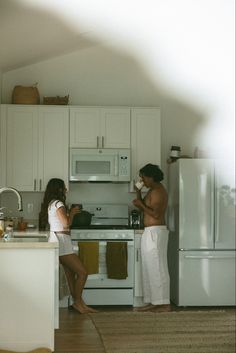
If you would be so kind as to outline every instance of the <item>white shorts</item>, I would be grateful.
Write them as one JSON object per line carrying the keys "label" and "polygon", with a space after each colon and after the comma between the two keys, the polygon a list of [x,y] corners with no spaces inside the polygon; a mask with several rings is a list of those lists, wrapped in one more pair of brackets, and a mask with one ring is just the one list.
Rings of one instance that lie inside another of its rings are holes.
{"label": "white shorts", "polygon": [[62,256],[72,254],[74,253],[73,250],[71,239],[70,235],[64,233],[58,232],[54,232],[56,235],[58,239],[59,243],[59,256]]}
{"label": "white shorts", "polygon": [[145,227],[144,232],[141,239],[141,250],[142,268],[143,290],[144,303],[150,303],[154,305],[168,304],[170,303],[169,284],[169,276],[167,260],[167,254],[168,236],[169,232],[166,226],[155,226]]}

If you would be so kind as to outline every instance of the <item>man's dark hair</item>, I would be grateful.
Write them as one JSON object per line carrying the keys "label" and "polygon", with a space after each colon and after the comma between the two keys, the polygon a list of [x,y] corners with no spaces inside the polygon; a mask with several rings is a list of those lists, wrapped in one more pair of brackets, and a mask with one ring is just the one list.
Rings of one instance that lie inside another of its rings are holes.
{"label": "man's dark hair", "polygon": [[160,166],[156,165],[149,163],[140,169],[139,174],[142,178],[142,176],[151,177],[153,178],[154,182],[160,182],[164,179],[164,175],[162,171],[159,167]]}

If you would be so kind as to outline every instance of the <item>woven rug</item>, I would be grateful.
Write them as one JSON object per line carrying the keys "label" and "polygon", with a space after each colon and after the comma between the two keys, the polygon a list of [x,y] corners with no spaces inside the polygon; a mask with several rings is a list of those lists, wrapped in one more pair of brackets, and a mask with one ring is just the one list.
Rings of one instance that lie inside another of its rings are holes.
{"label": "woven rug", "polygon": [[89,314],[103,342],[106,353],[235,353],[235,311],[221,311],[185,311],[161,313],[155,313],[147,312],[143,313],[137,312],[110,312]]}

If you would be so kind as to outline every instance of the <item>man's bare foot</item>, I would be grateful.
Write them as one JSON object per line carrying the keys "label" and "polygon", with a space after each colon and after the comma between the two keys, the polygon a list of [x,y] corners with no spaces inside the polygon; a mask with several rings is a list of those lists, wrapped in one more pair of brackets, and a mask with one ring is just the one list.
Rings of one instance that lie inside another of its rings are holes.
{"label": "man's bare foot", "polygon": [[166,304],[164,305],[156,305],[152,307],[154,308],[150,308],[149,311],[154,312],[169,312],[171,311],[171,307],[170,304]]}
{"label": "man's bare foot", "polygon": [[142,312],[149,311],[156,306],[153,306],[155,305],[149,304],[141,307],[137,307],[133,308],[133,311]]}

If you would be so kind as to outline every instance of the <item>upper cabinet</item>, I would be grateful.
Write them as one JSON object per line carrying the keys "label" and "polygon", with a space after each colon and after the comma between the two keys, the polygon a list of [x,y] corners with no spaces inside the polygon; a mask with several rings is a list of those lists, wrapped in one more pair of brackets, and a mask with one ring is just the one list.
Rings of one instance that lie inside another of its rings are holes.
{"label": "upper cabinet", "polygon": [[141,167],[148,163],[160,164],[161,148],[161,129],[160,108],[101,107],[56,106],[36,105],[12,105],[1,105],[0,126],[1,130],[0,149],[0,186],[9,186],[14,187],[21,191],[44,191],[48,180],[53,177],[62,178],[68,186],[68,173],[69,169],[68,152],[68,147],[81,148],[131,148],[131,161],[132,179],[137,179]]}
{"label": "upper cabinet", "polygon": [[130,148],[130,108],[100,107],[72,107],[70,110],[70,147],[85,148]]}
{"label": "upper cabinet", "polygon": [[137,180],[139,177],[139,169],[145,165],[149,163],[160,165],[161,161],[161,123],[160,108],[131,108],[131,135],[132,169],[132,179]]}
{"label": "upper cabinet", "polygon": [[[55,177],[62,178],[68,185],[68,157],[69,131],[69,117],[68,108],[40,106],[7,105],[2,108],[3,114],[2,118],[6,136],[6,185],[17,188],[20,191],[44,191],[47,183],[50,178]],[[4,134],[3,130],[0,134]]]}

